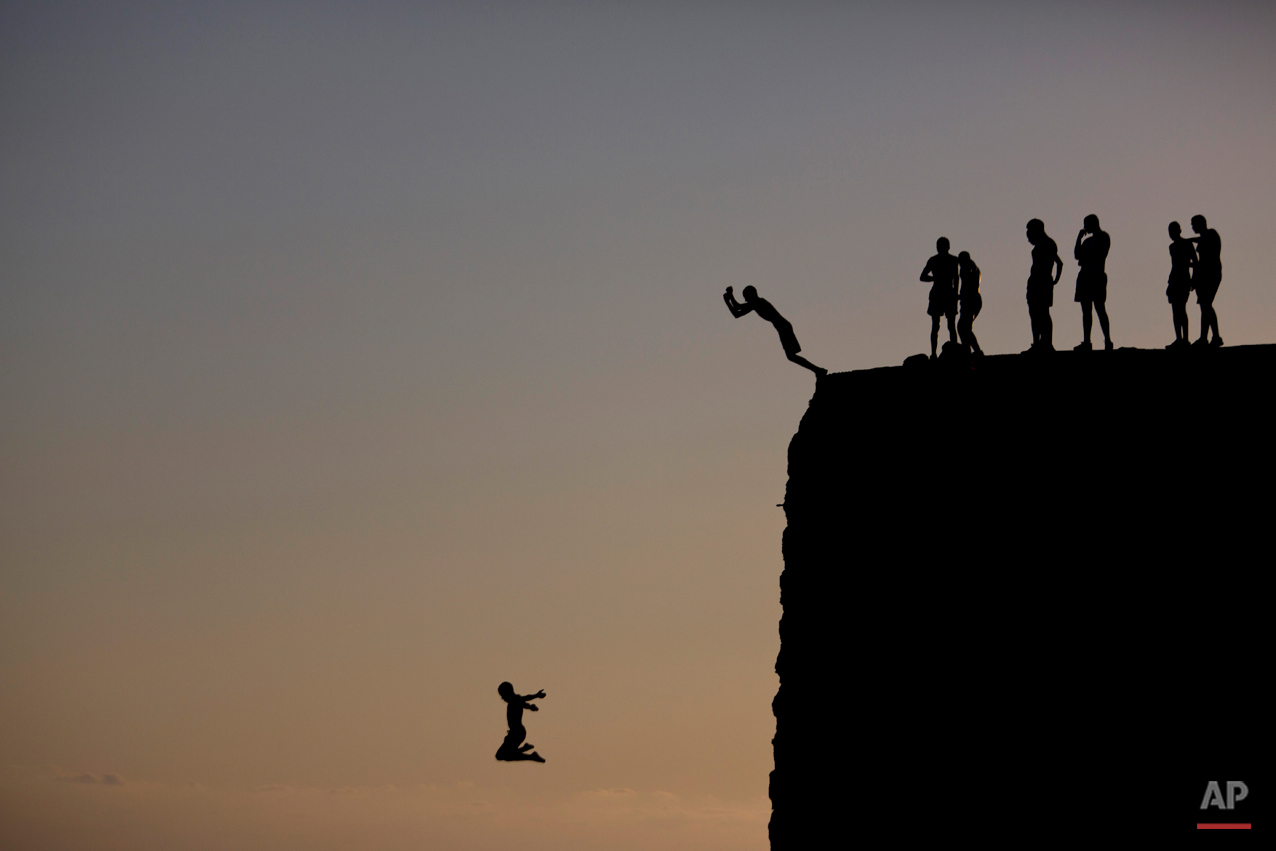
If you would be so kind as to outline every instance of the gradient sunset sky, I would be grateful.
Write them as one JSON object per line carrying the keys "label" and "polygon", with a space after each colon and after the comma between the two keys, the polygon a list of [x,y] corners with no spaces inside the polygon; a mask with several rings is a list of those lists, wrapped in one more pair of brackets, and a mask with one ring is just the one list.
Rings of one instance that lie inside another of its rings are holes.
{"label": "gradient sunset sky", "polygon": [[[836,372],[897,364],[928,347],[927,288],[917,277],[941,234],[982,266],[984,310],[974,327],[989,354],[1028,347],[1026,220],[1041,217],[1067,263],[1052,310],[1060,349],[1081,341],[1071,248],[1085,214],[1096,213],[1112,239],[1108,306],[1116,345],[1158,348],[1172,341],[1166,224],[1202,213],[1222,237],[1224,278],[1216,305],[1227,345],[1276,343],[1276,3],[1249,3],[205,2],[0,2],[0,846],[48,849],[432,849],[568,851],[766,849],[786,450],[815,385],[811,374],[785,361],[775,331],[753,316],[732,320],[720,293],[752,284],[793,322],[807,358]],[[500,681],[549,695],[525,723],[546,765],[496,763],[505,727]],[[918,486],[918,504],[949,498],[943,466]],[[1164,419],[1191,437],[1196,387]],[[899,566],[919,558],[900,541]]]}

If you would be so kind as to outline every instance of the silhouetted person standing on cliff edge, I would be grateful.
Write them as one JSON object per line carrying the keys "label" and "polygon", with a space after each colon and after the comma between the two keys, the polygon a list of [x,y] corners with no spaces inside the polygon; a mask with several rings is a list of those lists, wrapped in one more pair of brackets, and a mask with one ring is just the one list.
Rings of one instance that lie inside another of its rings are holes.
{"label": "silhouetted person standing on cliff edge", "polygon": [[751,312],[756,312],[759,317],[771,323],[779,334],[781,343],[787,359],[816,373],[818,378],[827,374],[828,370],[815,365],[799,355],[801,348],[790,323],[766,300],[759,297],[754,286],[746,286],[742,292],[745,300],[743,306],[735,300],[732,287],[727,287],[723,297],[733,316],[739,318]]}
{"label": "silhouetted person standing on cliff edge", "polygon": [[973,322],[982,309],[982,298],[979,291],[981,273],[979,268],[973,261],[967,251],[961,251],[957,258],[960,277],[960,291],[958,297],[961,309],[961,315],[957,325],[962,345],[977,355],[983,355],[973,331]]}
{"label": "silhouetted person standing on cliff edge", "polygon": [[949,253],[950,243],[946,237],[940,237],[936,243],[937,254],[928,259],[919,280],[923,282],[933,282],[929,295],[928,314],[933,318],[930,338],[933,360],[936,356],[940,317],[946,317],[951,342],[956,344],[958,339],[956,328],[958,266],[957,259]]}
{"label": "silhouetted person standing on cliff edge", "polygon": [[1063,262],[1058,256],[1056,243],[1045,233],[1043,221],[1034,218],[1026,224],[1026,237],[1032,245],[1032,265],[1027,285],[1027,300],[1032,327],[1033,343],[1030,351],[1043,352],[1053,351],[1052,338],[1052,321],[1049,312],[1053,302],[1053,289],[1063,272]]}
{"label": "silhouetted person standing on cliff edge", "polygon": [[1219,334],[1217,316],[1213,307],[1213,302],[1221,283],[1221,239],[1215,230],[1208,228],[1205,217],[1198,214],[1191,219],[1192,228],[1199,235],[1188,240],[1196,243],[1197,261],[1192,280],[1201,310],[1201,335],[1196,344],[1200,346],[1206,345],[1207,331],[1213,330],[1212,346],[1222,346],[1223,342]]}
{"label": "silhouetted person standing on cliff edge", "polygon": [[1081,303],[1084,341],[1074,349],[1078,351],[1091,351],[1092,310],[1097,313],[1105,341],[1105,350],[1113,350],[1113,345],[1110,336],[1109,320],[1105,307],[1107,284],[1105,264],[1110,248],[1110,236],[1101,230],[1098,217],[1093,214],[1085,216],[1083,229],[1078,233],[1074,254],[1080,266],[1076,284],[1075,301]]}
{"label": "silhouetted person standing on cliff edge", "polygon": [[533,750],[534,746],[530,744],[521,744],[526,736],[526,730],[522,723],[523,710],[538,711],[538,707],[529,703],[529,701],[546,697],[544,690],[532,695],[519,695],[515,693],[512,684],[508,682],[502,682],[498,687],[498,693],[507,704],[507,721],[509,729],[504,741],[496,753],[496,759],[503,761],[534,761],[544,763],[544,759]]}
{"label": "silhouetted person standing on cliff edge", "polygon": [[1169,248],[1171,267],[1166,294],[1171,305],[1176,338],[1175,342],[1166,348],[1190,345],[1189,334],[1189,325],[1186,309],[1186,304],[1192,289],[1192,270],[1196,264],[1196,253],[1193,244],[1181,236],[1181,225],[1175,220],[1169,224],[1168,230],[1171,241]]}

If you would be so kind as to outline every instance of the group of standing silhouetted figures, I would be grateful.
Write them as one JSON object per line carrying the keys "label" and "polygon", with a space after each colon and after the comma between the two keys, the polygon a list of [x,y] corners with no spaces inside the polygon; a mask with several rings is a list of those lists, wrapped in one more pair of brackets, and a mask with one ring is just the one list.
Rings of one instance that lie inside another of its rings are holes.
{"label": "group of standing silhouetted figures", "polygon": [[1188,345],[1189,337],[1186,304],[1191,291],[1195,289],[1201,312],[1201,334],[1195,345],[1206,345],[1207,335],[1212,329],[1213,336],[1208,345],[1221,346],[1223,342],[1219,334],[1218,319],[1213,307],[1213,302],[1221,283],[1221,241],[1217,231],[1208,228],[1205,216],[1197,215],[1190,220],[1197,237],[1183,239],[1178,221],[1169,224],[1171,268],[1166,294],[1173,311],[1176,339],[1169,347]]}
{"label": "group of standing silhouetted figures", "polygon": [[[1216,231],[1208,227],[1205,217],[1197,214],[1190,220],[1196,236],[1184,239],[1178,221],[1169,224],[1171,268],[1166,294],[1171,305],[1176,339],[1167,349],[1189,345],[1186,305],[1190,294],[1195,289],[1201,310],[1201,333],[1196,346],[1222,346],[1213,301],[1221,283],[1221,241]],[[942,237],[936,243],[937,253],[927,261],[919,280],[932,283],[927,311],[931,318],[931,358],[936,359],[941,318],[946,318],[951,346],[974,356],[983,355],[972,326],[983,305],[979,289],[981,272],[967,251],[951,256],[949,239]],[[1074,350],[1091,351],[1093,318],[1097,315],[1106,350],[1114,349],[1106,306],[1108,276],[1104,267],[1112,242],[1095,215],[1086,215],[1073,251],[1079,268],[1074,299],[1082,308],[1083,341]],[[1029,353],[1054,351],[1051,311],[1054,290],[1065,268],[1054,241],[1046,233],[1042,220],[1033,218],[1026,225],[1026,237],[1032,245],[1032,259],[1026,294],[1033,340]],[[722,297],[735,318],[754,312],[775,326],[788,359],[822,376],[828,372],[799,355],[801,349],[791,324],[766,300],[758,296],[755,286],[743,289],[744,303],[738,302],[729,286]]]}
{"label": "group of standing silhouetted figures", "polygon": [[[1167,349],[1190,344],[1186,304],[1191,291],[1195,289],[1201,310],[1201,334],[1196,345],[1223,346],[1213,302],[1221,282],[1221,240],[1216,231],[1208,227],[1205,217],[1197,214],[1190,221],[1197,236],[1184,239],[1178,221],[1169,224],[1171,268],[1166,294],[1171,305],[1176,339]],[[1110,236],[1101,229],[1098,216],[1087,215],[1073,249],[1079,268],[1074,299],[1082,306],[1083,341],[1074,350],[1087,351],[1092,349],[1091,339],[1093,316],[1097,314],[1104,339],[1104,350],[1113,349],[1106,303],[1108,277],[1105,270],[1105,262],[1111,246]],[[1051,310],[1054,288],[1063,272],[1063,262],[1058,256],[1056,243],[1047,235],[1040,219],[1031,219],[1026,226],[1027,239],[1033,245],[1031,270],[1027,285],[1027,299],[1033,334],[1032,351],[1053,351]]]}
{"label": "group of standing silhouetted figures", "polygon": [[[951,343],[956,346],[960,334],[961,345],[976,355],[983,355],[973,331],[973,322],[982,308],[982,299],[979,293],[980,270],[965,250],[955,257],[949,253],[950,243],[946,237],[940,237],[936,243],[937,253],[928,260],[919,280],[932,283],[927,311],[932,320],[930,340],[932,358],[936,357],[941,317],[946,317]],[[956,319],[960,306],[960,320]]]}

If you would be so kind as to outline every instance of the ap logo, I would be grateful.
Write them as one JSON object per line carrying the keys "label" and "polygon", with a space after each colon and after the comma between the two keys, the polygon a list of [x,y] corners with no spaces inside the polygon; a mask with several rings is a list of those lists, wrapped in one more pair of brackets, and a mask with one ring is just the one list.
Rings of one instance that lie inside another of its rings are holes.
{"label": "ap logo", "polygon": [[1248,796],[1248,789],[1245,783],[1240,781],[1226,781],[1227,793],[1225,802],[1218,781],[1211,781],[1210,780],[1199,808],[1204,810],[1211,806],[1215,806],[1221,809],[1234,809],[1236,802],[1243,800]]}

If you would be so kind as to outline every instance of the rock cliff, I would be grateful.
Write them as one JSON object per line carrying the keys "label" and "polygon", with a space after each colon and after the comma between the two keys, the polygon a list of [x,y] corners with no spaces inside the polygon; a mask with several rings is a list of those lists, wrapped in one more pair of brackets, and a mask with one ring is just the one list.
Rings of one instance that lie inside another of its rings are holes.
{"label": "rock cliff", "polygon": [[973,822],[1068,826],[1112,824],[1159,805],[1158,785],[1175,765],[1220,760],[1256,711],[1247,673],[1256,669],[1256,600],[1272,557],[1272,382],[1276,345],[1199,351],[1119,351],[987,357],[975,363],[927,363],[830,375],[821,381],[789,449],[781,624],[770,832],[773,850],[826,848],[830,837],[852,837],[868,825],[894,824],[914,832],[965,834]]}

